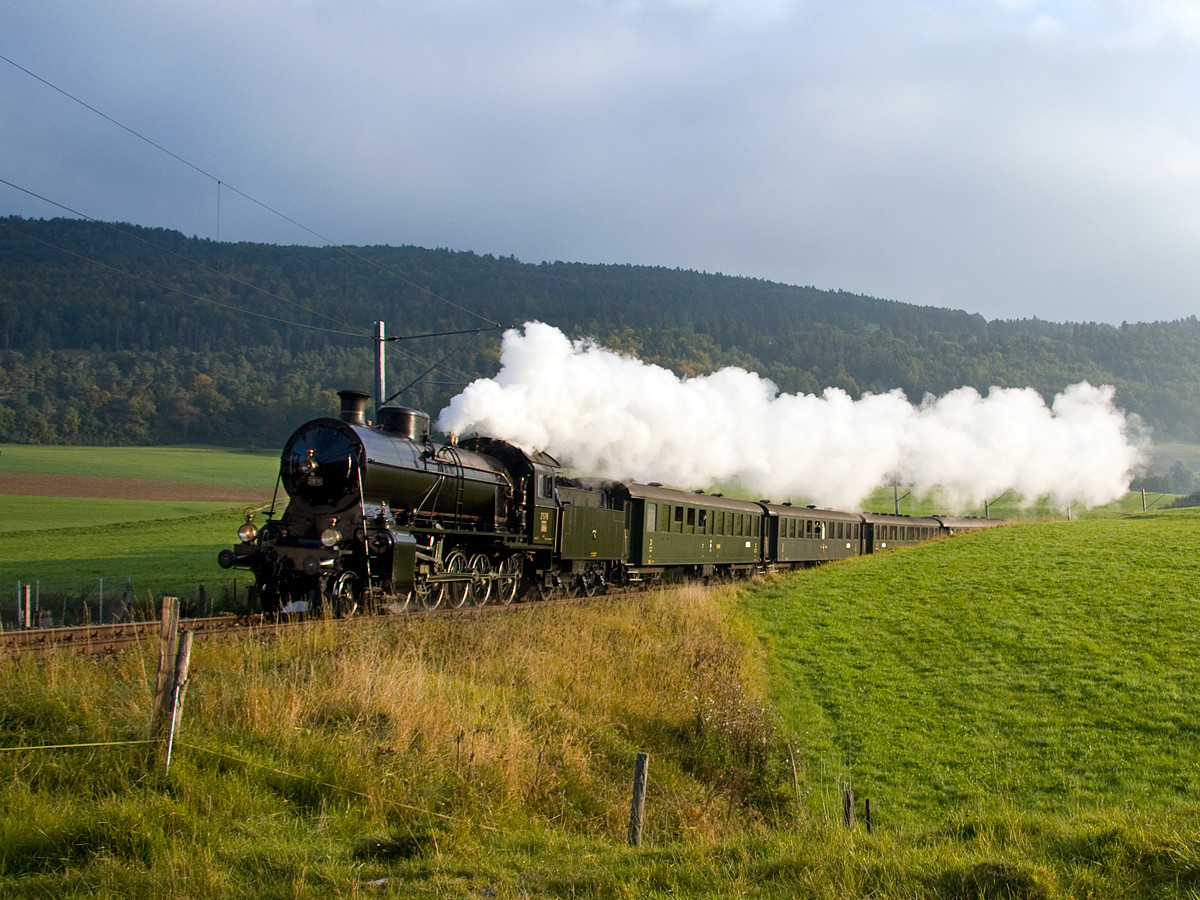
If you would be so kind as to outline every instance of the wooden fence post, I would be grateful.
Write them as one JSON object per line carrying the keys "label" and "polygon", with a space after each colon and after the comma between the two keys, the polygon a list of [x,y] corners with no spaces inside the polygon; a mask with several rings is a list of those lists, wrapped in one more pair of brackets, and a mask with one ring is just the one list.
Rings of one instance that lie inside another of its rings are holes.
{"label": "wooden fence post", "polygon": [[169,775],[169,771],[174,737],[182,710],[187,685],[191,651],[194,631],[186,630],[180,637],[173,675],[173,682],[170,692],[169,726],[164,767],[164,775]]}
{"label": "wooden fence post", "polygon": [[855,823],[854,798],[853,790],[848,789],[843,790],[842,801],[843,823],[846,827],[853,827]]}
{"label": "wooden fence post", "polygon": [[629,831],[629,842],[631,846],[636,847],[640,846],[643,827],[645,794],[648,764],[648,754],[644,752],[639,752],[636,759],[631,808]]}
{"label": "wooden fence post", "polygon": [[159,662],[156,680],[156,689],[151,724],[151,739],[158,739],[162,730],[169,703],[168,695],[172,687],[172,661],[171,652],[177,636],[179,616],[179,601],[177,597],[162,596],[162,606],[159,651]]}

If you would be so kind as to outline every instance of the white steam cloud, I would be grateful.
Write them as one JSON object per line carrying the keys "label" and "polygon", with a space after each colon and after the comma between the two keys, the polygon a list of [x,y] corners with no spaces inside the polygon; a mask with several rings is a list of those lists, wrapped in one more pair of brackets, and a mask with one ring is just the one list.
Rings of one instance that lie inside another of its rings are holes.
{"label": "white steam cloud", "polygon": [[771,381],[736,367],[688,379],[585,341],[572,342],[550,325],[530,323],[505,333],[498,376],[473,382],[440,413],[437,425],[447,433],[491,435],[530,450],[544,450],[581,474],[659,482],[687,489],[737,483],[756,495],[777,500],[796,499],[836,508],[857,509],[874,488],[897,481],[922,496],[936,489],[951,509],[962,509],[1010,491],[1029,502],[1047,496],[1059,505],[1099,506],[1123,496],[1143,455],[1130,421],[1113,405],[1114,389],[1082,383],[1066,388],[1048,408],[1036,390],[992,388],[985,397],[968,387],[912,405],[900,390],[855,399],[833,387],[819,396],[781,394]]}

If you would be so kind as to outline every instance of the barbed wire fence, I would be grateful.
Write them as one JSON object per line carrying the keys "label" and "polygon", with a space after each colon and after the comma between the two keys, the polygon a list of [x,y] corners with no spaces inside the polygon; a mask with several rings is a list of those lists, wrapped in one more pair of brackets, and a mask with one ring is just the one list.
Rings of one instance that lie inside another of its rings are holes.
{"label": "barbed wire fence", "polygon": [[160,596],[169,595],[180,597],[182,616],[191,617],[215,615],[225,612],[244,612],[247,604],[247,592],[252,580],[204,584],[166,584],[159,582],[141,587],[129,576],[105,576],[101,578],[65,581],[32,578],[16,580],[14,592],[6,600],[0,591],[0,631],[116,623],[157,619]]}

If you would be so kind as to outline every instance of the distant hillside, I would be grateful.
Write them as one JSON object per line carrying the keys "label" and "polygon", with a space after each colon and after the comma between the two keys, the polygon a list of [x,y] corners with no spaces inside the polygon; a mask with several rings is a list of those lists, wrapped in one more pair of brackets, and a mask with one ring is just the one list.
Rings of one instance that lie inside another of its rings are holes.
{"label": "distant hillside", "polygon": [[0,441],[55,443],[206,443],[276,447],[296,423],[334,405],[334,390],[373,385],[372,322],[383,319],[391,336],[483,330],[389,344],[389,385],[405,389],[398,401],[436,411],[468,381],[497,371],[500,327],[537,319],[691,376],[734,364],[762,373],[787,392],[817,392],[833,384],[855,395],[901,388],[913,399],[959,387],[1032,386],[1048,396],[1079,380],[1116,385],[1119,405],[1142,416],[1163,439],[1200,439],[1200,324],[1195,317],[1176,322],[1128,325],[1058,324],[1037,320],[987,322],[980,316],[819,289],[662,268],[562,263],[532,265],[513,259],[411,247],[315,248],[216,242],[185,237],[173,231],[72,220],[0,219]]}

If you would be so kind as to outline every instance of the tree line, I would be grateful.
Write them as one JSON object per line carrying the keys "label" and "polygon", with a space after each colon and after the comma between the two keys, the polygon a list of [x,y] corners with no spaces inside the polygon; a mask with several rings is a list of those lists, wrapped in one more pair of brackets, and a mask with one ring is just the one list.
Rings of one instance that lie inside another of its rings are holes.
{"label": "tree line", "polygon": [[398,402],[436,412],[471,379],[496,374],[501,328],[536,319],[689,376],[734,364],[769,377],[782,391],[814,393],[835,385],[853,396],[901,388],[912,400],[966,386],[1033,387],[1047,397],[1080,380],[1116,385],[1118,405],[1144,419],[1163,439],[1200,440],[1200,324],[1195,317],[1172,322],[1111,325],[1033,320],[987,321],[981,316],[802,286],[656,267],[521,262],[517,259],[416,247],[289,247],[192,239],[174,231],[64,219],[41,220],[0,218],[0,441],[93,444],[198,443],[275,448],[297,423],[336,408],[335,390],[373,385],[372,322],[384,320],[393,336],[442,335],[395,342],[388,349],[389,376]]}

